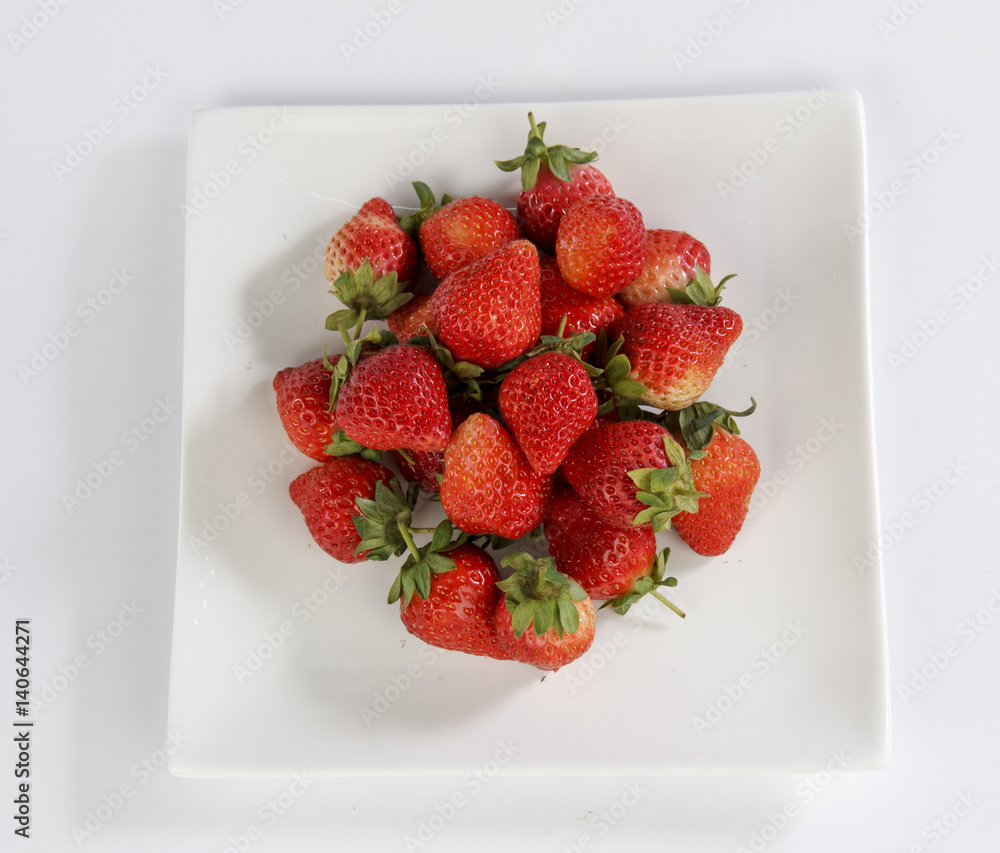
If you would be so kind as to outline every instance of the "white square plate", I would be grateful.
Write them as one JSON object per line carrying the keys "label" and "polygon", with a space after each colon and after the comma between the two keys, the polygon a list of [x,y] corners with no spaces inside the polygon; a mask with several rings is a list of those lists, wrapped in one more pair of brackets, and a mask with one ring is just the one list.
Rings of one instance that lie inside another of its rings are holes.
{"label": "white square plate", "polygon": [[[556,104],[225,109],[196,113],[191,133],[187,205],[182,491],[169,723],[186,741],[171,760],[173,773],[189,776],[396,774],[465,774],[489,761],[513,774],[814,772],[839,755],[849,771],[885,766],[889,741],[886,647],[870,393],[866,236],[854,227],[866,203],[862,107],[857,94],[816,91],[749,96]],[[743,314],[745,331],[706,397],[736,410],[759,401],[742,432],[760,455],[763,471],[750,519],[729,554],[700,559],[668,532],[675,599],[689,614],[683,621],[653,601],[624,618],[602,611],[595,645],[583,658],[549,676],[523,665],[436,651],[409,636],[384,598],[398,564],[339,565],[314,546],[286,490],[291,479],[314,463],[289,448],[274,408],[271,380],[280,368],[305,362],[338,340],[324,329],[324,316],[336,307],[322,273],[322,250],[331,233],[371,196],[384,196],[401,211],[416,201],[409,181],[423,179],[438,193],[492,195],[513,208],[519,180],[492,164],[523,150],[529,109],[548,124],[547,141],[595,149],[618,194],[638,204],[648,226],[687,230],[712,251],[714,278],[736,271],[723,302]]]}

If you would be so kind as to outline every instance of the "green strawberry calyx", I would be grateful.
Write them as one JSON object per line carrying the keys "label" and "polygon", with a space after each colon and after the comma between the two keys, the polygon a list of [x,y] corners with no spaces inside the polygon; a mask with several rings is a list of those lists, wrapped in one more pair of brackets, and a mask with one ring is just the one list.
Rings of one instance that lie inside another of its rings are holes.
{"label": "green strawberry calyx", "polygon": [[569,182],[571,178],[569,164],[581,165],[597,159],[597,151],[587,151],[563,145],[547,146],[543,140],[546,122],[536,123],[533,113],[529,112],[528,116],[530,125],[525,152],[514,159],[494,162],[502,171],[509,172],[520,170],[522,190],[532,190],[535,185],[541,165],[545,165],[554,176],[563,182]]}
{"label": "green strawberry calyx", "polygon": [[468,398],[481,401],[483,398],[480,380],[485,374],[485,369],[470,362],[456,360],[450,350],[436,338],[434,334],[428,331],[426,335],[419,336],[411,339],[409,344],[426,347],[442,367],[447,388],[450,396],[457,388],[461,388],[464,395]]}
{"label": "green strawberry calyx", "polygon": [[651,595],[682,618],[686,618],[686,614],[671,601],[661,594],[658,590],[662,587],[676,587],[678,580],[674,577],[665,577],[665,566],[671,550],[667,547],[658,553],[653,562],[650,575],[638,579],[630,592],[616,598],[607,601],[601,605],[601,609],[610,607],[620,615],[626,614],[633,604],[637,602],[646,595]]}
{"label": "green strawberry calyx", "polygon": [[671,301],[678,304],[687,304],[703,306],[717,306],[721,301],[722,291],[735,274],[726,275],[716,286],[711,280],[707,273],[700,265],[696,265],[695,274],[687,283],[684,288],[668,288],[667,291],[671,297]]}
{"label": "green strawberry calyx", "polygon": [[344,456],[357,455],[369,460],[378,462],[381,458],[381,451],[366,447],[351,438],[341,429],[332,434],[330,443],[325,447],[325,453],[331,456],[340,457]]}
{"label": "green strawberry calyx", "polygon": [[402,217],[399,222],[401,229],[411,235],[419,231],[421,224],[455,199],[451,196],[444,193],[439,204],[436,200],[434,193],[428,185],[421,181],[413,181],[412,185],[416,193],[420,207],[413,212]]}
{"label": "green strawberry calyx", "polygon": [[552,629],[560,639],[566,634],[575,634],[579,628],[579,612],[574,603],[587,599],[587,593],[581,585],[556,569],[555,559],[551,557],[536,558],[525,552],[515,552],[504,557],[500,565],[512,569],[512,575],[496,584],[505,595],[505,603],[511,615],[514,637],[520,637],[531,627],[536,636],[542,636]]}
{"label": "green strawberry calyx", "polygon": [[655,533],[671,528],[671,518],[682,512],[697,513],[699,498],[708,496],[694,487],[693,476],[688,459],[681,445],[668,434],[664,433],[663,440],[666,456],[672,466],[665,468],[647,468],[631,470],[628,474],[637,487],[636,498],[647,507],[640,511],[632,523],[636,525],[651,524]]}
{"label": "green strawberry calyx", "polygon": [[348,342],[340,358],[335,362],[331,362],[324,348],[323,359],[323,364],[331,373],[331,382],[329,402],[329,407],[331,411],[335,409],[340,390],[349,377],[351,368],[359,362],[363,355],[375,350],[398,344],[398,340],[392,332],[373,327],[364,338],[356,338]]}
{"label": "green strawberry calyx", "polygon": [[618,406],[621,400],[639,400],[648,390],[645,385],[631,378],[632,366],[627,356],[620,351],[626,340],[621,335],[613,342],[609,343],[606,331],[602,328],[597,336],[594,363],[602,369],[602,375],[594,379],[595,390],[609,389],[613,395],[599,408],[599,414],[606,414]]}
{"label": "green strawberry calyx", "polygon": [[410,553],[393,582],[388,595],[387,603],[392,604],[402,598],[404,607],[408,607],[414,595],[426,600],[430,594],[433,574],[439,574],[452,570],[455,566],[454,562],[447,553],[468,540],[463,532],[455,539],[453,525],[446,519],[441,521],[433,531],[431,541],[423,546],[417,548],[412,538],[413,529],[404,524],[399,525],[400,534],[405,538]]}
{"label": "green strawberry calyx", "polygon": [[718,426],[730,433],[737,435],[741,432],[735,418],[750,416],[756,409],[756,400],[751,396],[751,405],[743,411],[736,412],[706,401],[696,402],[685,408],[670,414],[676,417],[676,426],[672,431],[678,432],[690,451],[689,458],[700,458],[712,440],[714,428]]}
{"label": "green strawberry calyx", "polygon": [[348,330],[354,326],[354,338],[359,337],[365,320],[382,320],[395,310],[412,299],[413,294],[405,291],[406,282],[400,282],[395,271],[386,273],[375,280],[370,259],[366,259],[358,269],[345,271],[331,284],[331,291],[346,307],[330,314],[326,319],[326,329],[340,332],[347,345],[351,339]]}
{"label": "green strawberry calyx", "polygon": [[393,556],[400,556],[409,546],[406,535],[419,488],[411,484],[405,495],[397,481],[388,486],[382,482],[376,483],[374,498],[358,497],[355,501],[359,514],[353,518],[355,528],[361,539],[355,550],[356,554],[368,551],[367,559],[386,560]]}

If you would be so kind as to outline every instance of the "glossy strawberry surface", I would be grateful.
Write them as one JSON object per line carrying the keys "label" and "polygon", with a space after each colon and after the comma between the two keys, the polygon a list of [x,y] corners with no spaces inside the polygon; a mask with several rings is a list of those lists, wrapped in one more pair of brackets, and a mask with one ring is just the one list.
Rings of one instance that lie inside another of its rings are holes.
{"label": "glossy strawberry surface", "polygon": [[[330,408],[331,373],[324,365],[322,357],[295,367],[285,368],[277,373],[272,383],[276,398],[276,404],[280,420],[289,438],[297,449],[314,460],[322,462],[328,459],[325,449],[330,443],[332,434],[340,429],[334,413]],[[332,356],[330,361],[335,364],[340,356]]]}

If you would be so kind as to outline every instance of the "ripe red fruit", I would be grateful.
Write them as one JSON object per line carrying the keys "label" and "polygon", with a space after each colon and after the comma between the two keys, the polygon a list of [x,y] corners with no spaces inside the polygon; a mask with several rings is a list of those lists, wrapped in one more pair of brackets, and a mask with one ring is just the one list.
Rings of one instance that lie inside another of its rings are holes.
{"label": "ripe red fruit", "polygon": [[462,530],[470,534],[493,534],[512,539],[520,538],[539,525],[551,487],[551,477],[540,474],[533,470],[512,436],[494,419],[485,413],[475,413],[467,418],[455,431],[445,451],[445,469],[440,493],[442,508],[450,520]]}
{"label": "ripe red fruit", "polygon": [[418,294],[400,307],[391,312],[386,319],[389,330],[394,333],[400,342],[404,343],[415,337],[426,336],[430,328],[430,294]]}
{"label": "ripe red fruit", "polygon": [[432,274],[441,279],[521,237],[514,216],[496,200],[479,196],[471,196],[450,201],[423,221],[419,228],[419,239],[425,262]]}
{"label": "ripe red fruit", "polygon": [[555,489],[546,508],[543,530],[549,545],[549,552],[561,572],[579,583],[594,600],[613,599],[631,592],[639,578],[650,576],[657,554],[656,537],[650,525],[624,528],[607,524],[591,513],[578,495],[568,485]]}
{"label": "ripe red fruit", "polygon": [[[613,297],[593,297],[576,290],[566,283],[559,272],[555,257],[547,256],[540,260],[541,332],[542,336],[558,334],[564,315],[567,319],[563,334],[568,337],[580,332],[591,332],[595,334],[611,326],[624,315],[624,307]],[[590,343],[581,354],[585,359],[594,346]]]}
{"label": "ripe red fruit", "polygon": [[504,595],[497,604],[495,620],[496,632],[500,642],[513,659],[547,671],[554,671],[578,658],[589,649],[594,639],[596,626],[593,602],[580,585],[557,570],[551,557],[536,560],[526,553],[518,552],[504,559],[502,564],[515,570],[510,576],[498,584]]}
{"label": "ripe red fruit", "polygon": [[[323,358],[318,358],[296,367],[285,368],[277,373],[272,384],[275,392],[277,408],[280,420],[289,438],[298,450],[316,461],[323,462],[330,458],[325,452],[325,448],[330,444],[332,435],[340,429],[335,414],[330,408],[331,371],[325,367]],[[335,356],[329,360],[335,364],[340,356]]]}
{"label": "ripe red fruit", "polygon": [[[445,454],[443,449],[435,451],[419,451],[409,450],[404,453],[394,450],[392,454],[403,477],[410,482],[416,482],[427,492],[436,493],[440,492],[440,478],[444,476]],[[455,395],[448,400],[453,430],[463,422],[470,414],[481,410],[473,402],[461,395]]]}
{"label": "ripe red fruit", "polygon": [[643,269],[646,255],[646,232],[641,214],[634,204],[624,199],[606,195],[598,195],[580,199],[567,209],[560,224],[555,249],[555,253],[560,272],[567,283],[575,289],[592,296],[601,297],[611,296],[636,279]]}
{"label": "ripe red fruit", "polygon": [[745,522],[753,491],[760,477],[760,464],[754,449],[741,437],[716,424],[710,442],[704,451],[705,455],[690,462],[695,487],[708,495],[700,499],[697,513],[682,512],[673,519],[674,528],[684,541],[697,553],[704,556],[717,556],[727,552]]}
{"label": "ripe red fruit", "polygon": [[678,410],[691,404],[707,390],[731,346],[742,332],[742,319],[736,312],[724,306],[694,305],[663,303],[647,303],[628,310],[615,327],[616,334],[625,338],[619,353],[626,355],[631,366],[629,378],[645,386],[646,390],[639,399],[661,409]]}
{"label": "ripe red fruit", "polygon": [[395,271],[400,282],[415,283],[418,267],[418,253],[415,241],[401,228],[391,205],[384,198],[376,197],[366,202],[333,236],[327,244],[324,270],[326,278],[332,283],[344,272],[357,270],[366,259],[370,261],[375,281],[386,273]]}
{"label": "ripe red fruit", "polygon": [[571,446],[596,417],[598,405],[596,393],[586,370],[578,359],[561,352],[550,352],[534,356],[518,365],[504,379],[499,390],[499,406],[504,421],[535,471],[550,475],[559,467]]}
{"label": "ripe red fruit", "polygon": [[430,574],[430,589],[426,598],[416,594],[407,602],[404,595],[400,597],[400,613],[403,624],[411,634],[436,647],[505,660],[510,660],[510,654],[500,643],[495,628],[495,614],[501,593],[497,585],[501,575],[490,555],[477,546],[465,544],[441,553],[454,566],[443,571],[435,571]]}
{"label": "ripe red fruit", "polygon": [[[681,448],[660,425],[647,421],[636,420],[602,424],[586,431],[571,449],[562,467],[567,480],[591,512],[607,524],[627,528],[652,522],[654,530],[663,529],[678,511],[697,511],[697,493],[691,484],[690,473]],[[648,479],[659,470],[656,483],[643,482],[641,489],[636,480],[637,472],[647,472]],[[644,494],[655,495],[657,499],[653,504],[641,499]]]}
{"label": "ripe red fruit", "polygon": [[695,277],[697,267],[701,267],[706,274],[710,273],[711,259],[708,251],[703,243],[685,232],[665,229],[647,230],[645,263],[638,277],[618,292],[617,297],[627,307],[650,302],[671,302],[670,289],[684,291],[688,282]]}
{"label": "ripe red fruit", "polygon": [[327,553],[341,562],[356,563],[366,559],[368,551],[355,555],[355,550],[362,540],[354,525],[354,517],[360,514],[356,504],[358,498],[374,498],[377,482],[384,482],[387,486],[396,482],[392,472],[381,464],[356,456],[332,457],[322,465],[311,469],[296,477],[289,486],[289,495],[302,514],[308,529],[315,542]]}
{"label": "ripe red fruit", "polygon": [[465,361],[486,368],[494,368],[523,353],[537,341],[541,324],[539,281],[540,274],[537,250],[528,240],[517,240],[466,266],[444,279],[432,295],[431,312],[433,331],[450,350],[456,361]]}
{"label": "ripe red fruit", "polygon": [[430,451],[443,449],[451,435],[451,420],[448,407],[448,395],[440,364],[423,348],[406,344],[396,344],[375,351],[362,357],[351,369],[337,399],[337,419],[341,427],[350,438],[366,447],[382,451],[401,448]]}
{"label": "ripe red fruit", "polygon": [[528,113],[530,128],[525,153],[509,161],[497,161],[498,167],[505,171],[520,171],[522,188],[517,200],[517,221],[525,237],[546,251],[552,251],[555,244],[559,225],[564,212],[578,199],[597,194],[615,195],[609,179],[591,161],[597,158],[596,152],[588,152],[562,145],[546,146],[543,139],[546,122],[536,124],[533,114]]}

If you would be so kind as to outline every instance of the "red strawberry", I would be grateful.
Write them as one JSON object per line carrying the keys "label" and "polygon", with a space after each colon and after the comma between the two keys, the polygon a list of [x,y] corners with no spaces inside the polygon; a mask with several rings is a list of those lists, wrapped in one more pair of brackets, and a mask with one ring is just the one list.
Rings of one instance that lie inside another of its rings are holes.
{"label": "red strawberry", "polygon": [[356,502],[358,498],[374,498],[378,481],[389,485],[395,483],[395,477],[384,465],[356,456],[332,457],[322,465],[311,469],[296,477],[289,486],[289,496],[302,513],[308,529],[316,543],[327,553],[341,562],[354,563],[365,560],[369,552],[355,554],[355,550],[362,540],[355,527],[354,517],[360,514]]}
{"label": "red strawberry", "polygon": [[596,394],[587,371],[578,359],[562,352],[549,352],[532,357],[515,367],[503,380],[499,394],[499,405],[502,416],[534,470],[543,474],[551,474],[558,468],[571,446],[596,417],[598,405]]}
{"label": "red strawberry", "polygon": [[[402,452],[395,450],[392,453],[400,472],[408,482],[416,482],[427,492],[436,493],[440,492],[440,478],[444,476],[445,454],[444,449],[435,451],[418,451],[410,450]],[[468,399],[460,395],[450,397],[449,404],[453,430],[474,412],[480,410]]]}
{"label": "red strawberry", "polygon": [[613,196],[599,195],[580,199],[567,209],[560,224],[555,250],[559,270],[566,282],[575,289],[595,297],[611,296],[636,279],[643,269],[646,255],[646,232],[641,214],[632,202]]}
{"label": "red strawberry", "polygon": [[[514,216],[496,200],[479,196],[472,196],[449,201],[439,208],[434,209],[419,225],[419,240],[427,266],[433,275],[441,279],[474,261],[521,237]],[[431,191],[423,185],[427,194]],[[429,198],[433,205],[433,194]]]}
{"label": "red strawberry", "polygon": [[626,356],[631,366],[628,378],[644,386],[646,390],[638,395],[641,400],[662,409],[677,410],[688,406],[707,390],[730,348],[742,332],[742,319],[736,312],[724,306],[662,303],[647,303],[628,310],[615,327],[615,332],[624,338],[619,353]]}
{"label": "red strawberry", "polygon": [[500,643],[495,628],[496,609],[501,593],[497,585],[501,577],[495,563],[489,554],[477,546],[464,544],[432,556],[429,569],[426,573],[426,596],[404,580],[406,572],[414,572],[414,565],[404,566],[399,579],[389,597],[390,604],[399,598],[401,621],[410,633],[429,644],[440,648],[506,660],[510,660],[510,654]]}
{"label": "red strawberry", "polygon": [[657,552],[656,536],[650,525],[626,528],[606,524],[590,512],[580,497],[567,485],[555,490],[546,508],[543,530],[549,545],[549,551],[560,571],[580,583],[594,600],[612,599],[632,591],[637,579],[650,576]]}
{"label": "red strawberry", "polygon": [[406,344],[395,344],[365,355],[352,367],[336,401],[337,421],[350,438],[364,446],[378,450],[388,450],[400,448],[431,451],[443,449],[451,435],[451,421],[448,406],[448,395],[441,366],[424,348]]}
{"label": "red strawberry", "polygon": [[547,671],[554,671],[578,658],[589,649],[594,639],[596,626],[593,602],[580,585],[557,570],[551,557],[536,560],[526,553],[518,552],[503,559],[503,565],[513,569],[513,573],[497,585],[505,594],[497,604],[495,621],[496,631],[501,644],[514,659]]}
{"label": "red strawberry", "polygon": [[[332,435],[340,429],[334,413],[330,407],[331,371],[325,367],[323,358],[318,358],[296,367],[285,368],[276,374],[273,383],[280,420],[291,441],[302,453],[319,462],[329,459],[324,449],[330,444]],[[340,356],[335,356],[329,360],[335,364]]]}
{"label": "red strawberry", "polygon": [[647,230],[645,263],[640,275],[617,294],[618,299],[625,305],[629,307],[648,302],[672,302],[670,289],[684,291],[688,282],[695,277],[697,268],[701,267],[706,275],[710,273],[710,254],[703,243],[685,232],[662,229]]}
{"label": "red strawberry", "polygon": [[551,251],[555,245],[558,228],[563,214],[577,199],[596,194],[615,195],[611,183],[598,168],[589,163],[597,157],[596,152],[587,152],[561,145],[546,146],[543,140],[545,122],[536,125],[533,113],[528,113],[530,128],[525,153],[509,161],[496,161],[499,168],[505,171],[520,170],[522,188],[517,201],[517,220],[525,237],[547,251]]}
{"label": "red strawberry", "polygon": [[540,524],[551,486],[551,477],[535,472],[511,435],[494,419],[485,413],[475,413],[467,418],[455,431],[445,451],[445,469],[440,493],[442,508],[450,520],[463,531],[472,534],[493,534],[515,540],[528,533]]}
{"label": "red strawberry", "polygon": [[680,420],[682,439],[690,448],[705,455],[697,458],[697,453],[692,455],[690,464],[695,487],[707,495],[700,499],[697,513],[682,512],[673,519],[674,528],[684,541],[697,553],[704,556],[719,556],[729,549],[745,521],[753,491],[760,477],[760,463],[752,447],[741,437],[733,416],[749,415],[754,409],[756,404],[744,412],[734,413],[708,403],[697,403]]}
{"label": "red strawberry", "polygon": [[537,341],[541,326],[538,255],[534,246],[526,240],[517,240],[466,266],[444,279],[433,293],[431,304],[433,331],[450,350],[455,359],[487,368],[494,368],[523,353]]}
{"label": "red strawberry", "polygon": [[365,260],[369,260],[376,280],[388,272],[396,272],[400,282],[415,282],[418,269],[418,256],[416,242],[401,228],[391,205],[384,198],[376,197],[366,202],[333,236],[327,245],[325,263],[325,277],[333,284],[342,273],[359,269]]}
{"label": "red strawberry", "polygon": [[418,294],[400,307],[391,312],[386,319],[387,326],[396,336],[400,342],[406,342],[415,337],[426,336],[430,327],[430,294]]}
{"label": "red strawberry", "polygon": [[[602,329],[608,328],[625,314],[622,305],[614,297],[593,297],[575,290],[566,283],[559,272],[555,257],[547,256],[540,259],[541,329],[541,335],[556,335],[559,331],[564,315],[567,321],[563,332],[567,337],[580,332],[591,332],[596,334]],[[584,348],[581,354],[584,359],[594,347],[593,343]]]}
{"label": "red strawberry", "polygon": [[660,425],[648,421],[634,420],[602,424],[586,431],[571,449],[563,465],[566,478],[591,512],[607,524],[624,528],[651,523],[654,530],[664,529],[678,511],[697,511],[697,494],[692,485],[690,471],[681,448]]}

